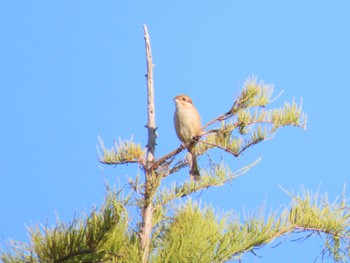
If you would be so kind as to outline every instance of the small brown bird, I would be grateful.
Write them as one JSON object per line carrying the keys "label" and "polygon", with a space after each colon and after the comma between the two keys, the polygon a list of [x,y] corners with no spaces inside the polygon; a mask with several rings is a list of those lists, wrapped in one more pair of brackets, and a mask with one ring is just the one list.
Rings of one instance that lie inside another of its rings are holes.
{"label": "small brown bird", "polygon": [[[175,97],[174,100],[176,107],[174,118],[174,123],[176,132],[178,137],[184,144],[190,143],[194,136],[198,135],[201,129],[201,125],[200,116],[191,99],[189,96],[182,94]],[[195,154],[195,144],[193,143],[188,146],[188,156],[187,156],[190,168],[190,180],[199,180],[200,176],[197,162]]]}

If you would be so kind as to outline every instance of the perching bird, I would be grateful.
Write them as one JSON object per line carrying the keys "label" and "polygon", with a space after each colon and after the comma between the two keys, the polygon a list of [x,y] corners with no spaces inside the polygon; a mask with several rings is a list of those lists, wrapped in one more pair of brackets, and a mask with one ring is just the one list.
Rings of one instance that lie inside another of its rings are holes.
{"label": "perching bird", "polygon": [[[174,118],[174,123],[176,132],[178,137],[182,142],[186,144],[191,142],[194,136],[198,135],[201,129],[201,125],[200,116],[191,99],[189,96],[182,94],[175,97],[174,100],[176,107]],[[189,172],[191,180],[199,180],[200,176],[197,161],[195,154],[195,144],[191,143],[188,147],[188,155],[187,155],[190,168],[190,172]]]}

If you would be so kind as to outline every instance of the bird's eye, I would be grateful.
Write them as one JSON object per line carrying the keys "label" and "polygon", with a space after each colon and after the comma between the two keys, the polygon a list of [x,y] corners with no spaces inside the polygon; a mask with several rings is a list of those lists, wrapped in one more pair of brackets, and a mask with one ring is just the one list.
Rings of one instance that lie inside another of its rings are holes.
{"label": "bird's eye", "polygon": [[181,99],[184,101],[186,101],[186,98],[184,97]]}

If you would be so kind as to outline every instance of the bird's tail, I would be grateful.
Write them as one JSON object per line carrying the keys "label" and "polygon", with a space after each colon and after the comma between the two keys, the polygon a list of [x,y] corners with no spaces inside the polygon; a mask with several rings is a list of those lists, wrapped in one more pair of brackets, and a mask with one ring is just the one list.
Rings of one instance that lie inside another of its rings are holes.
{"label": "bird's tail", "polygon": [[193,180],[197,181],[200,180],[200,175],[198,167],[196,155],[189,151],[188,154],[188,159],[190,171],[189,170],[190,179]]}

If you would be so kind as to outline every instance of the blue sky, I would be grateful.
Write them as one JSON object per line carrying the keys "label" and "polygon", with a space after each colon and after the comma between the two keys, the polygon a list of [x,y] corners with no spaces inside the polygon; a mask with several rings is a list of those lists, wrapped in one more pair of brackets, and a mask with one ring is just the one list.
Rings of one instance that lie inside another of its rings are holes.
{"label": "blue sky", "polygon": [[[151,38],[155,71],[156,120],[159,132],[157,155],[161,156],[179,145],[173,126],[173,97],[181,92],[191,96],[205,123],[230,107],[238,91],[246,79],[253,74],[265,82],[274,84],[277,95],[283,89],[283,95],[272,106],[279,107],[286,101],[303,99],[303,107],[308,116],[308,126],[306,132],[296,128],[284,128],[272,139],[253,148],[238,160],[229,156],[225,158],[234,170],[262,156],[262,161],[247,174],[222,188],[214,188],[202,193],[198,198],[220,210],[251,211],[265,203],[267,208],[277,209],[289,204],[289,197],[280,188],[297,191],[302,185],[314,191],[327,192],[331,200],[340,195],[349,177],[350,143],[346,136],[349,130],[348,101],[350,90],[348,78],[350,74],[350,3],[344,0],[292,1],[98,1],[12,1],[0,2],[0,87],[1,137],[2,141],[0,183],[0,244],[3,249],[7,239],[27,240],[27,226],[39,223],[54,225],[57,214],[64,222],[72,219],[75,212],[89,211],[91,207],[102,203],[105,191],[105,180],[116,185],[125,185],[126,177],[137,173],[137,167],[108,167],[98,163],[96,147],[100,134],[107,147],[119,138],[128,139],[133,135],[135,141],[146,144],[147,135],[144,126],[147,120],[146,106],[145,57],[142,24],[147,23]],[[312,262],[321,250],[319,239],[316,237],[301,243],[287,241],[273,250],[272,245],[256,251],[260,258],[248,254],[243,257],[243,262],[306,262]],[[183,181],[188,177],[185,169],[181,174],[173,175],[169,180]],[[291,261],[285,261],[287,254]]]}

